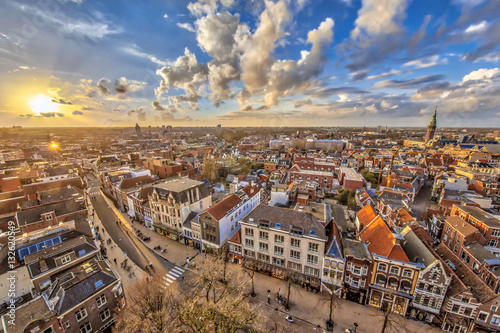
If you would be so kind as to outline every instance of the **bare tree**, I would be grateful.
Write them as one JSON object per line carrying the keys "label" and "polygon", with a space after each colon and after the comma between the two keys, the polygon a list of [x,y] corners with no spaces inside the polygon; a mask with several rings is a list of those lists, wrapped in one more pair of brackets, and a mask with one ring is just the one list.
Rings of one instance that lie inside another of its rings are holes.
{"label": "bare tree", "polygon": [[171,328],[172,316],[172,296],[169,290],[164,288],[161,284],[159,280],[148,278],[139,281],[132,287],[127,296],[128,300],[126,307],[118,312],[115,316],[116,325],[115,330],[119,332],[123,331],[140,332],[149,332],[158,333],[167,332]]}
{"label": "bare tree", "polygon": [[254,286],[254,282],[255,270],[245,270],[245,272],[249,277],[251,281],[251,291],[250,295],[251,297],[255,297],[256,295]]}

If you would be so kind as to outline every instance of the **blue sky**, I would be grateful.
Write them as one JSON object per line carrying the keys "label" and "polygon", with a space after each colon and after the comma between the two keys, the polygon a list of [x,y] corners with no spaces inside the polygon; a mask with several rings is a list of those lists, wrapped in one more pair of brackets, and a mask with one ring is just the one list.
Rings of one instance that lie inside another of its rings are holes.
{"label": "blue sky", "polygon": [[226,126],[426,126],[436,105],[438,109],[438,126],[455,127],[481,126],[488,127],[500,126],[500,69],[500,1],[490,0],[411,1],[407,0],[272,0],[126,1],[54,0],[23,1],[6,0],[0,15],[0,117],[4,126],[120,126],[138,123],[145,125],[208,126],[219,124]]}

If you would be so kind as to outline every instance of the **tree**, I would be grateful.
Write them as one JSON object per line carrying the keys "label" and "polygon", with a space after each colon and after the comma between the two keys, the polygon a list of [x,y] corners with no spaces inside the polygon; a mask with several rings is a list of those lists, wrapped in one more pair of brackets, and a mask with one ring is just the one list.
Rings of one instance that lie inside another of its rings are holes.
{"label": "tree", "polygon": [[115,315],[116,331],[149,332],[155,333],[166,332],[171,328],[172,316],[172,296],[169,289],[165,289],[161,284],[159,279],[146,278],[137,282],[128,293],[127,298],[127,306]]}
{"label": "tree", "polygon": [[[247,332],[262,332],[262,322],[257,305],[253,305],[249,302],[244,290],[249,281],[239,268],[229,265],[224,269],[220,257],[206,259],[199,266],[199,274],[192,274],[187,282],[174,306],[176,317],[176,327],[187,332],[224,332],[233,333],[242,331]],[[226,280],[222,278],[225,270]]]}
{"label": "tree", "polygon": [[255,333],[266,332],[265,327],[267,321],[262,319],[259,309],[259,305],[252,304],[244,291],[249,281],[238,267],[227,265],[226,270],[226,282],[221,279],[224,269],[219,257],[206,259],[198,265],[198,272],[187,274],[182,284],[173,284],[165,289],[161,282],[161,278],[148,278],[137,283],[128,296],[127,307],[116,315],[116,331],[122,331],[138,333],[147,332],[159,333],[174,332],[192,333],[196,332],[207,333],[216,332],[227,333],[248,332]]}

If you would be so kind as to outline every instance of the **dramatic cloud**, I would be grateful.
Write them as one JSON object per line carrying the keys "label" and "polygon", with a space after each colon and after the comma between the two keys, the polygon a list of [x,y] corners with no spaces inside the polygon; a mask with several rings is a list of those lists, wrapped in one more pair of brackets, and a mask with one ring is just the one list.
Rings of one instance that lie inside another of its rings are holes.
{"label": "dramatic cloud", "polygon": [[51,102],[54,103],[64,105],[70,105],[74,104],[70,101],[65,100],[62,98],[58,98],[60,99],[52,99]]}
{"label": "dramatic cloud", "polygon": [[[346,40],[337,48],[344,61],[350,62],[347,67],[351,70],[354,71],[369,67],[385,58],[385,56],[403,48],[406,44],[403,23],[406,17],[406,11],[410,1],[408,0],[363,0],[361,9],[358,12],[358,16],[355,22],[355,28],[351,31],[350,40]],[[418,44],[420,37],[416,37],[412,44]]]}
{"label": "dramatic cloud", "polygon": [[83,115],[83,112],[76,110],[71,113],[74,115]]}
{"label": "dramatic cloud", "polygon": [[155,100],[155,101],[152,102],[152,105],[154,109],[158,111],[162,111],[165,110],[160,104],[159,102]]}
{"label": "dramatic cloud", "polygon": [[374,84],[374,87],[380,89],[387,88],[408,89],[412,89],[426,83],[438,81],[444,78],[444,75],[429,75],[416,78],[407,80],[392,80],[380,81]]}
{"label": "dramatic cloud", "polygon": [[[15,73],[21,71],[27,71],[36,69],[36,67],[24,66],[18,66],[18,67],[8,71],[7,73]],[[5,34],[4,36],[6,36]]]}
{"label": "dramatic cloud", "polygon": [[129,116],[131,116],[135,114],[137,116],[137,120],[140,121],[146,121],[146,111],[144,107],[139,107],[141,108],[131,109],[127,112],[128,117]]}
{"label": "dramatic cloud", "polygon": [[129,92],[134,92],[139,91],[145,88],[146,84],[146,82],[137,81],[133,80],[128,80],[124,77],[119,78],[121,79],[116,79],[114,84],[114,88],[117,93],[121,94],[125,94]]}

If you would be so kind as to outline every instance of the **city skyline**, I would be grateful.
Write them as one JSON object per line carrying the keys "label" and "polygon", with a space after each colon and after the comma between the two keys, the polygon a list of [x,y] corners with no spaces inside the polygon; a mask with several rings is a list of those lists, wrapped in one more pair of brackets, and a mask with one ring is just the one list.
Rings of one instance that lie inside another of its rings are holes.
{"label": "city skyline", "polygon": [[500,3],[490,0],[411,1],[405,0],[262,1],[210,0],[169,2],[147,1],[139,5],[125,1],[117,2],[53,0],[34,3],[7,1],[0,16],[0,118],[3,126],[46,127],[164,125],[193,127],[221,125],[225,127],[270,126],[281,127],[355,126],[426,127],[437,105],[438,110],[437,127],[500,127],[500,70],[497,65],[500,58]]}

